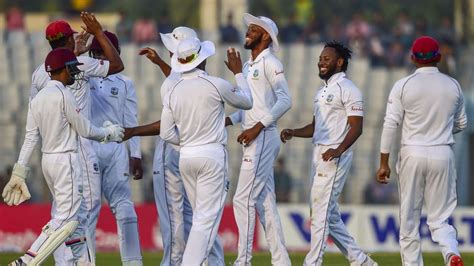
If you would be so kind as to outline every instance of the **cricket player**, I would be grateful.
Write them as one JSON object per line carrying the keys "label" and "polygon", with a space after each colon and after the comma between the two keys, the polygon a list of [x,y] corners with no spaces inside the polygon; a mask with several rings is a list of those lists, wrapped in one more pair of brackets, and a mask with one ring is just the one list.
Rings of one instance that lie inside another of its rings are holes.
{"label": "cricket player", "polygon": [[252,109],[246,111],[240,110],[226,119],[226,125],[242,123],[243,132],[239,135],[237,141],[243,144],[243,157],[237,187],[233,201],[234,212],[239,232],[238,254],[234,265],[250,265],[251,261],[256,214],[256,211],[264,228],[272,257],[272,265],[287,265],[291,264],[285,245],[282,227],[276,205],[273,171],[273,165],[278,155],[280,147],[276,125],[278,120],[291,108],[291,99],[282,64],[274,54],[279,48],[277,37],[278,31],[276,24],[270,19],[266,17],[256,17],[249,14],[244,14],[244,23],[248,26],[244,47],[251,50],[251,58],[245,63],[243,73],[249,85],[254,101]]}
{"label": "cricket player", "polygon": [[[92,143],[98,159],[101,181],[93,187],[94,192],[99,194],[94,197],[100,197],[103,193],[117,221],[121,259],[125,264],[134,265],[142,265],[142,260],[140,247],[137,217],[131,197],[131,188],[129,182],[129,164],[134,179],[142,179],[140,140],[138,136],[129,140],[130,156],[125,143],[110,143],[103,145]],[[102,77],[94,77],[89,80],[91,89],[92,107],[91,121],[96,125],[101,125],[107,121],[127,127],[137,126],[137,100],[135,88],[132,79],[118,73]],[[101,206],[100,201],[96,201],[90,213],[89,236],[93,245],[90,250],[95,251],[95,231]],[[99,60],[105,60],[104,51],[95,36],[91,44],[89,52],[90,56]],[[117,36],[110,32],[104,31],[105,35],[110,41],[120,54],[120,48]]]}
{"label": "cricket player", "polygon": [[362,133],[363,121],[363,98],[359,89],[345,75],[351,55],[351,51],[341,43],[334,41],[326,44],[320,55],[318,64],[319,76],[324,82],[324,86],[318,90],[314,99],[314,115],[311,123],[302,128],[281,130],[280,138],[284,143],[293,137],[312,138],[313,145],[313,159],[311,201],[311,248],[305,258],[304,265],[322,265],[327,240],[329,234],[336,245],[353,266],[359,265],[372,266],[378,265],[359,248],[349,233],[341,218],[339,210],[338,201],[351,166],[352,158],[352,146]]}
{"label": "cricket player", "polygon": [[[159,216],[159,221],[163,244],[163,257],[160,265],[180,265],[192,222],[192,208],[186,194],[179,170],[179,146],[163,141],[159,136],[157,139],[153,164],[153,182],[155,201]],[[141,55],[145,55],[150,61],[159,66],[163,73],[167,77],[161,88],[162,99],[175,83],[179,81],[182,74],[172,71],[170,66],[160,58],[157,52],[153,48],[145,47],[140,52]],[[196,32],[190,28],[181,26],[176,28],[170,33],[160,33],[162,42],[169,52],[171,56],[176,53],[176,49],[180,41],[190,38],[197,38]],[[224,265],[224,252],[218,236],[216,239],[208,257],[208,265]],[[141,127],[141,130],[151,130],[147,135],[144,131],[139,136],[159,134],[159,121],[157,124],[153,123],[147,126]]]}
{"label": "cricket player", "polygon": [[427,211],[427,221],[433,241],[439,244],[446,266],[462,266],[463,262],[459,253],[456,229],[448,223],[448,219],[452,214],[457,204],[456,183],[456,174],[453,148],[454,140],[453,135],[465,129],[467,124],[463,94],[459,83],[453,78],[438,71],[437,65],[441,58],[438,41],[428,36],[423,36],[415,40],[411,48],[411,60],[417,69],[414,73],[396,82],[389,95],[381,140],[381,153],[380,166],[376,178],[381,183],[387,183],[390,176],[389,157],[392,145],[395,138],[397,127],[402,126],[401,148],[397,165],[400,197],[400,241],[402,265],[423,265],[419,230],[421,211],[424,203]]}
{"label": "cricket player", "polygon": [[[83,71],[73,84],[67,87],[74,95],[78,105],[78,109],[88,120],[90,116],[90,90],[89,79],[96,76],[101,77],[122,71],[124,67],[119,55],[114,47],[102,32],[102,26],[93,15],[86,12],[81,12],[81,18],[85,26],[84,31],[79,34],[75,40],[74,36],[75,32],[66,21],[60,20],[54,21],[47,26],[45,34],[48,41],[52,49],[61,48],[66,48],[76,52],[78,60],[83,65],[78,65],[79,69]],[[81,137],[79,153],[84,180],[82,188],[84,199],[79,213],[80,221],[80,227],[88,227],[89,211],[97,204],[101,202],[100,194],[94,193],[95,184],[100,184],[99,167],[98,161],[94,151],[90,140]],[[49,74],[45,70],[44,63],[36,68],[32,76],[32,81],[30,98],[30,102],[40,90],[45,87],[50,78]],[[66,261],[71,258],[70,249],[65,247],[81,245],[86,246],[87,237],[81,236],[80,238],[72,240],[64,246],[60,247],[55,253],[55,262],[62,265],[69,263]],[[91,58],[87,56],[80,56],[78,55],[85,52],[90,48],[86,46],[87,40],[91,34],[95,36],[104,50],[107,60],[100,60]],[[83,248],[93,264],[93,258],[89,253],[87,248]],[[73,254],[75,258],[78,254]]]}
{"label": "cricket player", "polygon": [[[214,43],[207,41],[201,43],[198,38],[190,38],[180,42],[175,53],[172,58],[172,70],[181,74],[179,81],[170,88],[162,98],[164,106],[159,131],[163,140],[180,146],[180,152],[179,167],[186,192],[193,209],[193,218],[192,225],[186,245],[181,265],[201,265],[208,256],[217,235],[218,228],[228,187],[227,172],[227,159],[225,146],[227,138],[225,126],[224,101],[238,108],[249,109],[252,105],[252,100],[247,84],[241,75],[242,65],[239,53],[232,49],[228,51],[228,60],[226,64],[236,77],[238,87],[234,87],[226,81],[209,75],[205,72],[206,59],[215,53]],[[127,129],[127,137],[131,135],[135,129]]]}
{"label": "cricket player", "polygon": [[24,255],[9,265],[40,265],[61,244],[67,239],[71,240],[83,236],[85,232],[80,232],[77,227],[79,223],[78,213],[82,200],[81,184],[83,180],[79,157],[79,136],[103,142],[112,141],[121,141],[124,129],[117,125],[110,125],[104,128],[97,128],[81,113],[73,95],[65,86],[72,85],[80,72],[77,66],[82,65],[71,50],[64,48],[57,48],[49,53],[45,61],[45,71],[51,74],[51,79],[43,89],[31,100],[26,125],[26,137],[17,162],[14,167],[10,180],[5,187],[2,194],[5,202],[9,205],[18,205],[30,197],[25,181],[28,175],[29,169],[28,164],[35,145],[41,136],[42,144],[42,165],[43,173],[53,198],[53,202],[50,221],[43,227],[40,235]]}

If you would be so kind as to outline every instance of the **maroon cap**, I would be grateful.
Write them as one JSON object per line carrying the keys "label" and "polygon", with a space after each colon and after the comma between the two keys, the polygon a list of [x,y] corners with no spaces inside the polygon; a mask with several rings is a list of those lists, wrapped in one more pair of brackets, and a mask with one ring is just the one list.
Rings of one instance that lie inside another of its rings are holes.
{"label": "maroon cap", "polygon": [[47,56],[45,62],[45,69],[47,72],[51,72],[65,67],[69,65],[75,65],[73,66],[82,65],[82,63],[79,63],[75,55],[71,50],[64,48],[59,48],[52,50]]}
{"label": "maroon cap", "polygon": [[[113,33],[108,31],[103,31],[104,35],[109,39],[115,48],[119,51],[119,44],[117,36]],[[90,49],[91,50],[103,50],[101,46],[97,40],[96,37],[94,37],[91,44]]]}
{"label": "maroon cap", "polygon": [[47,27],[46,30],[46,39],[49,41],[54,41],[60,39],[64,37],[68,37],[72,35],[77,32],[73,30],[67,22],[63,20],[52,21]]}
{"label": "maroon cap", "polygon": [[437,41],[433,38],[428,36],[421,36],[414,41],[412,46],[411,51],[413,57],[416,62],[424,64],[425,63],[438,62],[441,57],[439,50],[439,45]]}

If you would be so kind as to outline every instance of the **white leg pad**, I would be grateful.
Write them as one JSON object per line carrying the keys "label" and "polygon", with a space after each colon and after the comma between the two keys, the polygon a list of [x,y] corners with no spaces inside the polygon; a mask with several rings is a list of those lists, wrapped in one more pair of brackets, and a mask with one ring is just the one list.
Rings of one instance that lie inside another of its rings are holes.
{"label": "white leg pad", "polygon": [[28,263],[28,265],[37,266],[44,262],[63,242],[74,232],[78,225],[78,221],[70,221],[63,226],[56,230],[52,230],[50,227],[46,226],[43,230],[49,237],[47,239],[42,245],[39,249],[35,258]]}

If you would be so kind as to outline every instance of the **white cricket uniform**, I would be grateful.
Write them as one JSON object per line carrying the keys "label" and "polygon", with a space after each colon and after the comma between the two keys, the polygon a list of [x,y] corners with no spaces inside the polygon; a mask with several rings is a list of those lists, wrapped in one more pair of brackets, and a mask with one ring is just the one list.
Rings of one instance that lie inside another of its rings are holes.
{"label": "white cricket uniform", "polygon": [[259,54],[256,58],[245,63],[243,72],[250,87],[254,103],[252,109],[246,111],[240,110],[230,116],[233,124],[241,122],[243,130],[251,128],[260,121],[265,127],[256,139],[249,145],[243,147],[243,156],[237,188],[233,200],[234,211],[239,232],[238,254],[234,265],[249,265],[251,261],[256,214],[257,213],[266,233],[266,238],[270,248],[273,265],[287,265],[291,264],[285,245],[282,227],[276,205],[273,171],[273,164],[278,155],[280,148],[279,134],[276,125],[278,119],[291,108],[291,99],[282,64],[267,48]]}
{"label": "white cricket uniform", "polygon": [[[103,193],[116,219],[118,228],[120,252],[122,261],[142,261],[140,247],[137,217],[131,197],[131,188],[129,182],[129,153],[125,143],[114,143],[102,144],[95,142],[92,145],[97,156],[100,170],[100,183],[94,186],[94,190],[98,193],[98,198]],[[134,84],[132,80],[122,74],[114,74],[103,78],[90,78],[90,85],[92,104],[92,122],[96,125],[101,125],[106,121],[110,121],[114,124],[119,124],[124,127],[134,127],[138,125],[137,116],[137,98]],[[94,245],[91,249],[95,251],[95,232],[101,205],[98,201],[90,213],[90,220],[89,235]],[[130,148],[130,157],[141,158],[140,137],[134,137],[128,141]]]}
{"label": "white cricket uniform", "polygon": [[[192,223],[192,207],[186,194],[182,179],[179,170],[179,146],[165,141],[157,136],[153,165],[153,184],[155,200],[158,212],[160,228],[163,245],[163,257],[161,263],[162,266],[177,265],[181,264],[186,243]],[[224,265],[224,251],[217,235],[208,257],[208,265]],[[167,93],[181,79],[181,74],[173,71],[165,80],[161,88],[161,97],[163,100]]]}
{"label": "white cricket uniform", "polygon": [[234,87],[228,82],[222,79],[210,76],[202,70],[195,69],[191,71],[183,73],[180,80],[173,86],[163,99],[163,106],[160,136],[166,141],[180,145],[180,156],[179,167],[186,193],[193,208],[193,221],[183,256],[182,265],[201,265],[207,257],[216,238],[228,188],[227,165],[227,153],[226,149],[227,135],[225,124],[224,101],[238,108],[249,109],[252,105],[252,99],[246,82],[242,74],[237,74],[236,78],[238,87]]}
{"label": "white cricket uniform", "polygon": [[[80,217],[85,216],[80,221],[79,228],[83,231],[87,230],[82,228],[89,227],[89,211],[95,206],[101,203],[100,192],[95,191],[100,181],[100,176],[98,160],[96,155],[92,147],[92,142],[85,138],[80,138],[80,150],[79,148],[80,159],[84,181],[83,182],[83,194],[84,198],[79,215]],[[78,56],[77,60],[84,65],[78,65],[78,68],[82,71],[84,75],[82,80],[77,81],[72,85],[66,87],[72,92],[75,97],[78,107],[82,115],[89,119],[90,117],[90,90],[89,79],[92,77],[106,77],[110,66],[109,61],[96,59],[86,56]],[[30,93],[30,102],[41,89],[45,87],[50,78],[49,73],[45,71],[44,63],[36,68],[32,76],[32,83]],[[67,264],[66,260],[71,260],[71,253],[63,245],[58,248],[54,254],[56,263],[61,264]],[[92,260],[91,254],[87,254]],[[75,257],[79,254],[72,254]],[[81,223],[85,220],[86,224]],[[74,244],[78,244],[73,241]]]}
{"label": "white cricket uniform", "polygon": [[402,261],[403,265],[423,265],[419,232],[420,218],[423,202],[427,210],[427,223],[431,232],[432,240],[438,243],[446,263],[450,253],[459,255],[456,229],[447,222],[457,204],[455,158],[452,149],[454,142],[453,134],[462,131],[467,125],[463,94],[459,84],[456,80],[442,73],[435,67],[423,67],[417,69],[413,74],[400,80],[395,83],[389,96],[381,141],[381,153],[390,153],[391,146],[398,126],[402,125],[401,149],[397,169],[399,177],[400,203],[400,241]]}
{"label": "white cricket uniform", "polygon": [[338,199],[342,190],[351,166],[353,153],[351,147],[338,158],[328,161],[322,160],[322,154],[331,148],[335,149],[342,143],[350,128],[347,120],[349,116],[363,116],[363,98],[360,91],[346,76],[344,72],[338,72],[332,76],[322,88],[318,90],[314,99],[314,109],[315,127],[312,141],[314,146],[313,151],[313,157],[311,199],[311,248],[305,258],[304,265],[321,265],[329,234],[345,257],[352,263],[360,265],[367,259],[367,255],[356,245],[355,241],[350,235],[341,218],[339,210]]}
{"label": "white cricket uniform", "polygon": [[[55,230],[70,221],[79,220],[80,207],[83,200],[81,187],[83,183],[81,166],[79,162],[79,135],[85,137],[97,140],[103,140],[107,134],[103,128],[97,128],[81,114],[73,95],[60,81],[50,80],[29,104],[29,110],[27,119],[25,139],[17,163],[27,167],[35,146],[41,135],[42,143],[42,168],[45,179],[53,197],[53,204],[51,212],[51,219],[47,225]],[[42,232],[23,258],[23,262],[28,262],[36,253],[49,236]],[[69,240],[73,240],[83,236],[85,232],[78,229],[70,236]],[[75,246],[71,246],[74,253],[76,250]]]}

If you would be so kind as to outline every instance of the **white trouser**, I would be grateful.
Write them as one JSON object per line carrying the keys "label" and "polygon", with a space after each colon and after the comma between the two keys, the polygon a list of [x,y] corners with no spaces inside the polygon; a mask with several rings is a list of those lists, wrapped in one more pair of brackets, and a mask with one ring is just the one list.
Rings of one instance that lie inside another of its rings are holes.
{"label": "white trouser", "polygon": [[[51,219],[46,225],[54,230],[58,229],[69,221],[78,221],[78,215],[82,200],[82,193],[80,189],[82,178],[81,166],[79,160],[79,154],[75,152],[70,152],[66,153],[48,154],[43,153],[42,158],[42,168],[44,177],[52,195],[53,199],[51,214]],[[47,240],[48,235],[42,232],[22,258],[23,261],[27,263],[34,257],[41,246]],[[77,228],[66,241],[79,238],[85,235],[85,226]],[[80,257],[83,245],[71,245],[69,250],[77,260]],[[56,263],[58,265],[66,265],[61,261]]]}
{"label": "white trouser", "polygon": [[423,203],[425,204],[427,213],[427,221],[433,241],[439,244],[443,257],[447,262],[447,256],[451,253],[459,255],[456,229],[447,223],[457,204],[456,183],[456,175],[454,159],[454,154],[451,147],[446,145],[426,147],[414,146],[405,146],[401,148],[399,162],[399,172],[400,210],[400,245],[403,265],[423,265],[419,229],[420,219]]}
{"label": "white trouser", "polygon": [[311,192],[311,248],[305,258],[304,265],[322,265],[323,257],[327,243],[328,235],[330,235],[336,245],[347,259],[352,263],[356,263],[361,264],[367,259],[367,255],[359,248],[349,233],[341,218],[339,210],[338,199],[343,189],[346,178],[351,166],[352,156],[352,150],[348,150],[342,154],[340,158],[324,162],[321,155],[330,148],[337,148],[337,145],[331,146],[319,145],[315,145],[313,151],[312,185]]}
{"label": "white trouser", "polygon": [[[153,184],[155,200],[158,212],[160,229],[163,245],[163,257],[160,265],[181,265],[183,255],[186,243],[192,223],[192,208],[186,194],[179,170],[179,146],[174,145],[167,143],[158,137],[157,140],[153,164]],[[209,265],[224,265],[224,258],[223,249],[217,236],[208,258]]]}
{"label": "white trouser", "polygon": [[[122,263],[141,262],[142,260],[139,238],[137,217],[131,197],[131,189],[129,181],[129,161],[128,152],[124,143],[115,143],[101,144],[94,141],[93,146],[98,158],[100,171],[101,183],[97,190],[104,195],[116,219],[119,239],[119,244]],[[95,240],[95,231],[100,209],[100,202],[99,205],[95,205],[91,212],[89,232],[90,237]]]}
{"label": "white trouser", "polygon": [[239,232],[238,253],[237,258],[234,265],[250,265],[252,256],[253,240],[256,216],[258,214],[260,221],[264,228],[267,241],[269,245],[272,258],[272,265],[290,265],[291,263],[285,245],[280,218],[276,207],[273,164],[278,155],[280,147],[279,135],[276,128],[268,128],[263,130],[255,140],[247,147],[243,147],[243,158],[237,187],[233,201],[234,213]]}
{"label": "white trouser", "polygon": [[[225,146],[220,144],[210,144],[197,147],[181,147],[179,166],[185,190],[191,204],[193,211],[193,215],[192,224],[187,241],[183,257],[182,265],[186,266],[191,265],[200,265],[205,261],[213,247],[217,237],[219,225],[222,215],[225,199],[228,190],[227,163],[227,152]],[[214,262],[209,261],[209,265],[223,265],[223,260],[217,264],[211,264]]]}

